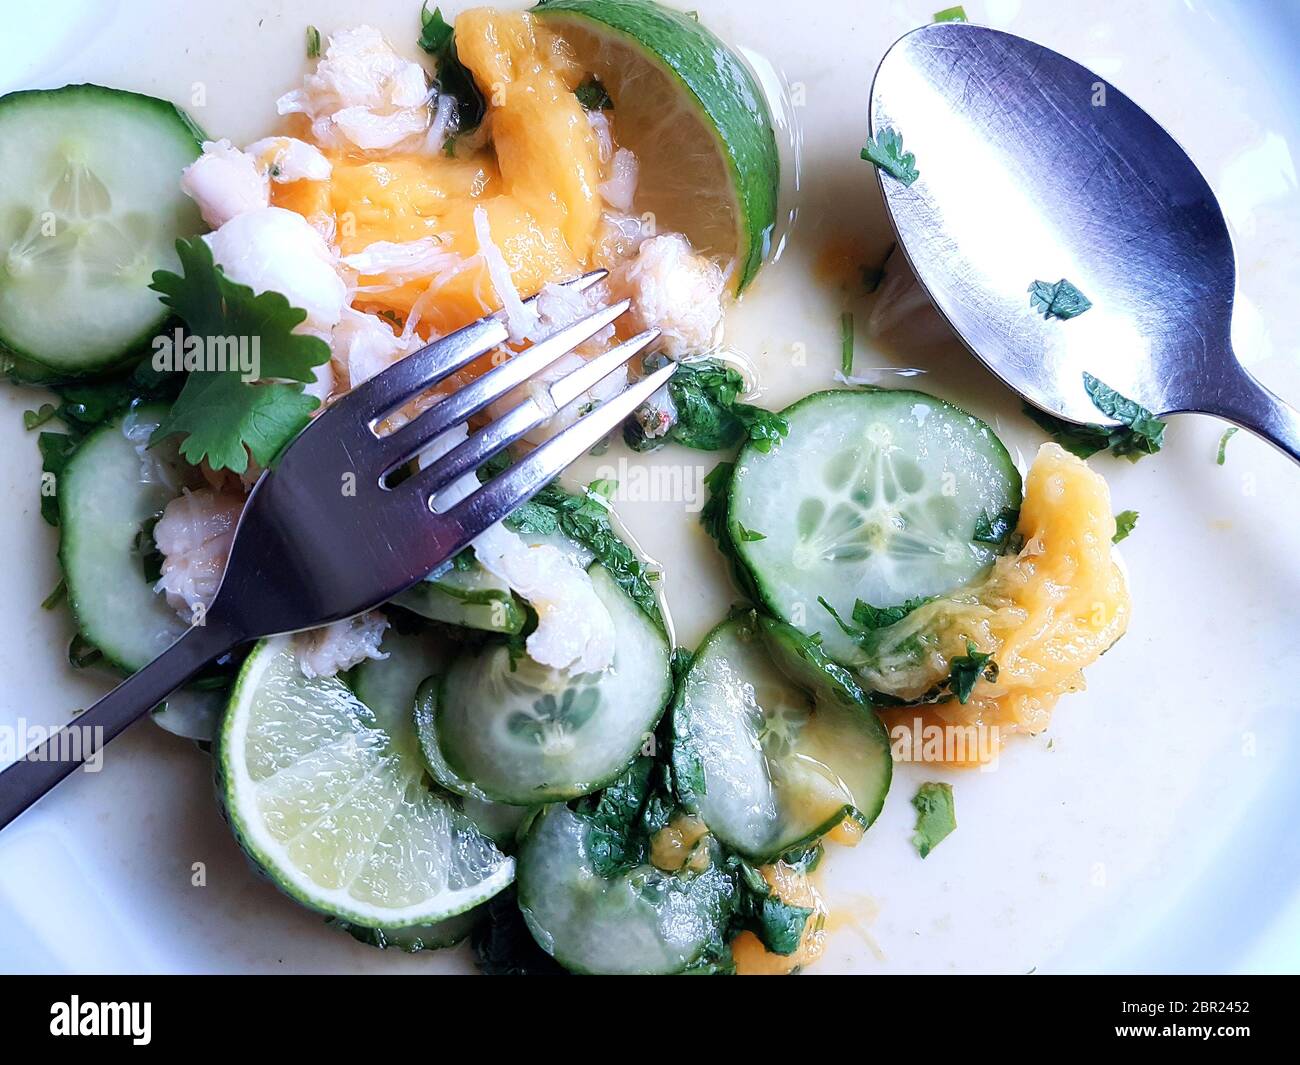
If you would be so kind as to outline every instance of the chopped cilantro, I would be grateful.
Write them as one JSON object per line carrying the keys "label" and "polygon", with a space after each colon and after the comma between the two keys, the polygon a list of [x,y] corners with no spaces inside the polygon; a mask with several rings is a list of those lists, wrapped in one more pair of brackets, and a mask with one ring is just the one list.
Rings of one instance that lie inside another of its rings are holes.
{"label": "chopped cilantro", "polygon": [[717,359],[681,364],[666,387],[677,417],[665,435],[647,436],[645,425],[655,422],[655,417],[634,416],[625,423],[624,438],[630,448],[640,451],[650,450],[668,439],[692,449],[710,451],[731,449],[747,440],[766,453],[788,433],[788,422],[779,414],[738,400],[746,385],[739,372]]}
{"label": "chopped cilantro", "polygon": [[41,603],[42,609],[51,610],[66,598],[67,594],[66,578],[61,577],[55,587]]}
{"label": "chopped cilantro", "polygon": [[1136,526],[1140,514],[1134,510],[1125,510],[1115,516],[1116,526],[1116,531],[1112,538],[1112,543],[1118,543],[1127,538]]}
{"label": "chopped cilantro", "polygon": [[[486,104],[470,72],[459,60],[455,43],[454,29],[442,16],[439,7],[429,12],[426,0],[421,9],[421,33],[417,42],[423,50],[434,57],[437,71],[436,78],[439,91],[455,99],[457,116],[456,127],[458,133],[465,133],[478,127],[486,112]],[[446,147],[449,155],[453,154],[449,137]]]}
{"label": "chopped cilantro", "polygon": [[937,23],[946,22],[965,22],[969,21],[963,6],[957,5],[942,10],[935,13],[933,17],[933,22]]}
{"label": "chopped cilantro", "polygon": [[60,522],[57,495],[58,478],[62,475],[80,439],[67,433],[43,432],[38,435],[37,443],[42,460],[42,473],[49,475],[52,491],[41,490],[40,507],[42,518],[51,526],[58,526]]}
{"label": "chopped cilantro", "polygon": [[762,533],[748,529],[738,522],[737,528],[739,537],[742,542],[758,542],[766,539],[766,535]]}
{"label": "chopped cilantro", "polygon": [[911,803],[917,811],[917,818],[912,842],[921,858],[926,858],[937,845],[955,830],[956,826],[954,799],[951,784],[936,782],[927,782],[922,784]]}
{"label": "chopped cilantro", "polygon": [[845,634],[864,646],[870,634],[899,622],[913,611],[929,602],[931,597],[915,597],[895,606],[885,607],[875,607],[860,599],[856,600],[851,615],[852,621],[846,621],[825,598],[819,597],[818,602],[832,617]]}
{"label": "chopped cilantro", "polygon": [[1092,423],[1079,424],[1071,423],[1026,404],[1022,407],[1024,413],[1066,450],[1080,458],[1087,458],[1107,449],[1114,455],[1136,461],[1144,455],[1157,453],[1162,447],[1165,424],[1149,411],[1111,389],[1086,372],[1083,380],[1095,406],[1103,413],[1124,424],[1116,427],[1108,427]]}
{"label": "chopped cilantro", "polygon": [[885,127],[877,137],[869,138],[867,143],[861,151],[861,158],[869,162],[889,174],[904,185],[909,186],[916,181],[919,176],[913,153],[903,151],[901,135],[891,127]]}
{"label": "chopped cilantro", "polygon": [[245,382],[237,369],[190,372],[177,399],[153,435],[152,442],[181,434],[180,454],[194,466],[206,459],[212,470],[228,469],[241,474],[247,469],[249,452],[264,467],[306,424],[320,401],[304,393],[301,384],[314,380],[313,367],[329,361],[329,346],[321,339],[292,332],[306,317],[306,311],[292,307],[284,296],[271,291],[256,296],[251,288],[231,281],[213,261],[211,250],[201,238],[177,241],[183,275],[157,270],[150,287],[161,294],[162,301],[185,321],[191,334],[206,337],[255,338],[259,345],[261,381]]}
{"label": "chopped cilantro", "polygon": [[29,431],[45,424],[58,415],[58,411],[56,405],[49,403],[44,403],[37,409],[24,411],[23,416],[24,428]]}
{"label": "chopped cilantro", "polygon": [[991,517],[986,512],[981,514],[976,523],[971,540],[996,546],[1001,550],[1005,549],[1018,522],[1020,508],[1006,507]]}
{"label": "chopped cilantro", "polygon": [[310,24],[306,30],[306,41],[307,57],[310,59],[317,59],[321,54],[321,45],[322,41],[321,34],[318,28]]}
{"label": "chopped cilantro", "polygon": [[613,109],[613,102],[603,84],[593,75],[589,76],[574,90],[579,102],[586,111],[600,111]]}
{"label": "chopped cilantro", "polygon": [[968,702],[977,681],[982,678],[990,683],[995,683],[999,671],[997,663],[992,660],[992,654],[980,652],[972,641],[967,640],[967,655],[953,658],[950,663],[949,687],[960,704],[964,705]]}
{"label": "chopped cilantro", "polygon": [[786,903],[775,893],[762,873],[750,863],[738,858],[732,858],[730,863],[737,875],[738,892],[736,922],[739,928],[747,928],[757,936],[767,951],[784,956],[792,954],[799,948],[808,921],[815,912],[811,909]]}
{"label": "chopped cilantro", "polygon": [[1079,289],[1066,279],[1062,279],[1055,283],[1034,280],[1029,287],[1030,303],[1032,308],[1041,312],[1044,318],[1056,318],[1064,320],[1076,317],[1092,308],[1092,303]]}
{"label": "chopped cilantro", "polygon": [[854,317],[852,312],[846,311],[841,314],[841,371],[846,376],[851,375],[854,357]]}
{"label": "chopped cilantro", "polygon": [[1219,466],[1224,466],[1226,459],[1226,448],[1229,441],[1239,430],[1235,425],[1225,430],[1220,439],[1218,445],[1216,461]]}

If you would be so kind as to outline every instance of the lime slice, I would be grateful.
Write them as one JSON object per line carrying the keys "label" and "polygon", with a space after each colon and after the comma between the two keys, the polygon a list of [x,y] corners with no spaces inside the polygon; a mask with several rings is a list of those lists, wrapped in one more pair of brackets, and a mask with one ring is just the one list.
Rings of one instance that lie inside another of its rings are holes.
{"label": "lime slice", "polygon": [[249,856],[286,893],[310,907],[362,927],[394,929],[435,922],[463,912],[497,894],[514,879],[514,864],[444,797],[430,789],[409,715],[380,714],[363,703],[337,678],[306,679],[300,671],[288,636],[259,642],[242,667],[219,737],[219,786],[234,833]]}
{"label": "lime slice", "polygon": [[634,152],[639,159],[638,207],[653,214],[657,230],[684,232],[699,251],[735,258],[734,284],[739,292],[754,278],[768,251],[775,224],[780,163],[769,108],[752,72],[736,54],[691,16],[646,0],[541,0],[533,11],[572,46],[581,65],[601,81],[614,103],[614,127],[619,142]]}

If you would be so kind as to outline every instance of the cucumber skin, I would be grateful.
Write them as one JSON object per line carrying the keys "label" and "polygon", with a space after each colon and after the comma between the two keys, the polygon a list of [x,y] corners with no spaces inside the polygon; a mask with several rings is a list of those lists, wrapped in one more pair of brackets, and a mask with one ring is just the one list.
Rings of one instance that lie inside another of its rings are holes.
{"label": "cucumber skin", "polygon": [[[888,734],[870,704],[846,698],[856,707],[868,730],[874,732],[886,753],[890,755],[884,784],[870,808],[860,809],[847,803],[832,816],[804,837],[769,855],[746,857],[761,864],[773,862],[785,855],[816,843],[847,818],[854,820],[865,831],[870,828],[883,809],[892,781],[893,763]],[[690,814],[699,814],[698,798],[687,781],[685,743],[688,733],[682,722],[685,687],[684,682],[678,684],[671,710],[671,731],[673,746],[670,758],[674,787],[683,808]],[[712,641],[732,626],[745,624],[743,616],[732,616],[717,624],[702,640],[683,675],[683,680]],[[755,625],[767,626],[773,623],[797,631],[783,621],[750,612]],[[841,668],[826,656],[825,661],[840,672]]]}
{"label": "cucumber skin", "polygon": [[[747,579],[743,582],[746,591],[757,597],[756,602],[770,614],[788,624],[782,605],[767,589],[766,584],[757,570],[751,565],[742,548],[743,542],[739,523],[734,516],[735,489],[736,479],[734,473],[727,488],[727,513],[726,528],[733,558]],[[990,437],[1000,448],[1005,461],[1003,465],[1013,485],[1013,495],[1023,496],[1022,478],[1000,438],[987,423],[954,404],[918,390],[876,389],[894,396],[913,396],[927,404],[938,403],[950,408],[971,419],[987,430]],[[826,398],[860,394],[846,389],[830,389],[812,393],[780,411],[787,419],[805,405],[821,402]],[[749,460],[764,459],[779,452],[780,444],[769,453],[760,452],[751,443],[746,443],[739,452],[735,464],[738,471]]]}
{"label": "cucumber skin", "polygon": [[[67,584],[67,602],[79,633],[103,653],[103,661],[123,677],[132,675],[136,670],[127,664],[115,658],[110,650],[100,646],[86,630],[81,619],[81,612],[78,607],[78,597],[72,583]],[[57,496],[60,520],[58,556],[61,570],[66,577],[68,569],[65,553],[77,526],[75,515],[71,513],[66,493],[58,492]],[[119,432],[123,415],[118,415],[106,423],[92,430],[77,446],[70,458],[62,476],[66,479],[68,469],[85,448],[104,433]],[[166,406],[146,405],[136,409],[140,414],[156,409],[160,412],[165,411]]]}
{"label": "cucumber skin", "polygon": [[[587,0],[539,0],[532,13],[548,21],[552,15],[558,25],[566,18],[592,23],[627,39],[632,46],[644,51],[638,36],[653,23],[677,33],[687,32],[697,50],[692,56],[700,61],[700,67],[716,73],[719,53],[731,59],[732,69],[727,71],[745,86],[760,112],[764,132],[756,138],[749,137],[747,125],[743,144],[719,142],[730,168],[744,224],[748,232],[748,248],[737,264],[736,295],[750,284],[762,266],[775,225],[779,185],[779,160],[772,117],[765,97],[749,69],[730,48],[702,24],[681,11],[647,0],[604,0],[596,5]],[[698,69],[691,64],[684,69],[669,61],[666,68],[703,111],[707,110],[696,89]],[[773,181],[761,183],[744,180],[742,169],[754,160],[765,157],[772,162]]]}
{"label": "cucumber skin", "polygon": [[[11,346],[0,335],[0,367],[11,380],[19,383],[45,385],[63,382],[83,382],[112,374],[150,350],[150,343],[172,317],[169,310],[159,303],[160,316],[123,349],[119,355],[83,369],[50,366],[34,355]],[[158,112],[160,119],[168,121],[178,120],[194,140],[195,160],[200,156],[202,142],[209,137],[187,112],[168,101],[145,94],[89,83],[76,83],[53,89],[32,89],[16,90],[0,97],[0,111],[9,106],[20,105],[27,97],[95,97],[110,96],[117,99],[127,98],[133,104]]]}

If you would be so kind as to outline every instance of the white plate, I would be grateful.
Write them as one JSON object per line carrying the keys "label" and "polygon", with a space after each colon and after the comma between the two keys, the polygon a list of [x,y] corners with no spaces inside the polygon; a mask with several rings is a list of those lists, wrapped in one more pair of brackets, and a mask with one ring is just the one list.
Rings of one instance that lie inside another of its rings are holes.
{"label": "white plate", "polygon": [[[1089,672],[1089,691],[1062,701],[1049,734],[1012,742],[995,773],[900,768],[886,812],[856,851],[831,850],[823,880],[839,930],[819,971],[1294,971],[1300,967],[1300,849],[1293,845],[1293,811],[1300,807],[1295,650],[1300,581],[1300,470],[1243,433],[1231,442],[1225,468],[1213,463],[1220,426],[1204,418],[1175,419],[1165,453],[1136,465],[1100,457],[1118,509],[1140,509],[1141,523],[1124,547],[1136,606],[1130,634]],[[464,951],[393,958],[353,943],[280,896],[246,867],[213,802],[208,757],[145,722],[112,745],[100,775],[78,775],[0,836],[0,968],[17,971],[422,971],[468,967]],[[1256,6],[1152,0],[1148,3],[969,0],[970,16],[1052,46],[1112,79],[1179,137],[1219,195],[1238,246],[1240,286],[1235,338],[1243,362],[1280,393],[1300,401],[1300,303],[1293,292],[1300,253],[1300,202],[1293,159],[1300,88],[1289,48],[1300,16]],[[837,360],[841,293],[809,280],[811,262],[830,237],[847,232],[876,254],[889,240],[868,168],[859,161],[870,77],[885,47],[947,0],[883,4],[690,1],[724,38],[770,57],[791,85],[804,138],[800,214],[784,253],[729,318],[729,340],[758,364],[772,405],[829,385]],[[242,143],[266,132],[275,120],[273,101],[304,69],[304,27],[341,28],[366,18],[413,51],[418,2],[91,3],[26,5],[0,44],[0,90],[92,80],[167,96],[190,109],[209,132]],[[101,687],[66,667],[67,618],[37,605],[58,579],[53,534],[37,515],[38,456],[19,416],[36,395],[0,390],[0,490],[12,503],[0,516],[0,672],[6,688],[0,723],[61,723]],[[667,587],[682,643],[694,643],[732,598],[724,572],[680,493],[666,501],[623,504],[625,519],[653,556],[669,561]],[[915,352],[858,354],[858,365],[915,365],[932,371],[915,383],[985,415],[1026,456],[1041,439],[1006,394],[955,345]],[[960,828],[924,862],[909,847],[915,784],[934,777],[954,782]],[[650,461],[691,478],[711,467],[713,457],[672,451]]]}

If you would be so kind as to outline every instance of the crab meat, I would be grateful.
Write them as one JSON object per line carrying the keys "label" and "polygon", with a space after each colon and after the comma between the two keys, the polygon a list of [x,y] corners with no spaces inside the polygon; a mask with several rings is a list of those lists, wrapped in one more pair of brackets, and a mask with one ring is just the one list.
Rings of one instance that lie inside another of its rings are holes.
{"label": "crab meat", "polygon": [[163,593],[168,603],[188,623],[194,623],[212,603],[225,569],[236,525],[244,504],[244,496],[234,493],[205,488],[187,492],[169,502],[152,532],[156,547],[163,556],[160,579],[154,589]]}
{"label": "crab meat", "polygon": [[180,182],[181,190],[196,203],[205,222],[215,230],[239,214],[269,206],[269,185],[265,170],[260,170],[251,156],[233,147],[229,140],[203,141],[201,156],[182,171]]}
{"label": "crab meat", "polygon": [[304,77],[302,88],[287,93],[277,101],[278,114],[302,113],[310,119],[313,139],[323,147],[368,150],[423,149],[432,118],[430,104],[436,94],[430,90],[423,67],[398,55],[379,31],[366,25],[334,34],[315,72]]}
{"label": "crab meat", "polygon": [[317,147],[299,139],[285,136],[263,138],[249,145],[244,151],[267,178],[278,184],[290,183],[302,180],[317,181],[329,180],[332,172],[332,165],[329,160]]}
{"label": "crab meat", "polygon": [[[590,577],[567,552],[552,544],[531,546],[499,522],[482,532],[471,544],[478,562],[531,604],[538,616],[538,626],[525,642],[528,655],[539,664],[574,674],[602,671],[613,663],[615,629],[608,611],[596,593]],[[433,509],[442,513],[474,492],[480,486],[476,475],[469,472],[434,494]],[[418,459],[423,469],[466,439],[468,432],[464,424],[440,436]]]}
{"label": "crab meat", "polygon": [[257,293],[272,291],[282,294],[292,306],[304,309],[308,317],[295,331],[324,336],[339,322],[344,307],[349,303],[347,288],[338,272],[336,259],[321,235],[299,214],[277,207],[263,207],[240,213],[203,238],[211,248],[214,260],[231,280],[251,287]]}
{"label": "crab meat", "polygon": [[711,260],[694,252],[688,240],[680,234],[672,233],[653,237],[641,243],[636,255],[611,271],[609,286],[614,299],[628,298],[633,302],[627,316],[636,330],[658,328],[663,332],[658,348],[673,358],[702,353],[716,346],[720,338],[723,315],[722,301],[726,283],[722,270]]}
{"label": "crab meat", "polygon": [[306,678],[329,677],[351,668],[368,659],[384,660],[388,654],[378,650],[389,623],[382,613],[371,611],[362,615],[298,634],[294,639],[294,647],[299,668]]}

